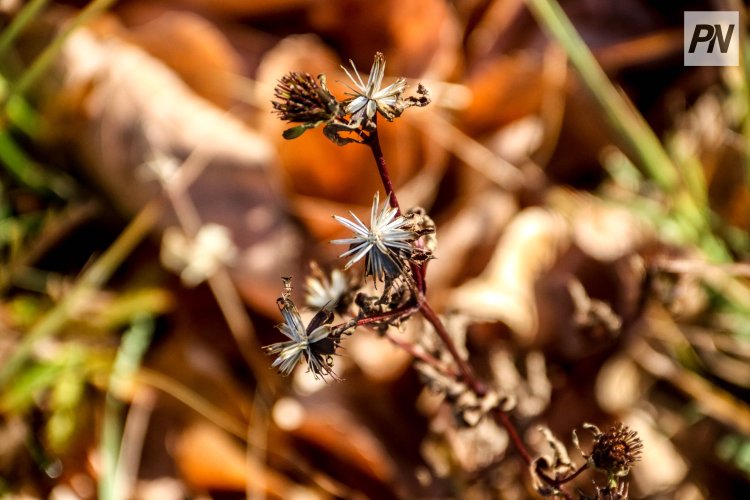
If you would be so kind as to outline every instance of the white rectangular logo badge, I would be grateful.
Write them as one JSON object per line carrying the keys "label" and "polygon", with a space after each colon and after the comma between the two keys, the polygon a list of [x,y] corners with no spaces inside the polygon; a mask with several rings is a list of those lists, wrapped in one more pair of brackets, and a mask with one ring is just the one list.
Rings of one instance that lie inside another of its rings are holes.
{"label": "white rectangular logo badge", "polygon": [[684,11],[684,66],[739,66],[740,39],[739,28],[739,11]]}

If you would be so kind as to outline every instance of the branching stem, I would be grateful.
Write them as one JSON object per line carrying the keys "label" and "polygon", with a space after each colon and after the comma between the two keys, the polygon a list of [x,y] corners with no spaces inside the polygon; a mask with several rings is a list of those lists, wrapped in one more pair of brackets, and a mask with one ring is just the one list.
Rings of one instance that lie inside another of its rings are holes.
{"label": "branching stem", "polygon": [[[458,368],[458,375],[477,396],[481,398],[487,394],[487,386],[475,374],[469,363],[461,356],[449,333],[440,319],[430,305],[425,295],[426,284],[425,277],[425,267],[412,264],[412,270],[417,285],[418,301],[418,308],[422,315],[433,327],[435,331],[453,358]],[[372,152],[384,187],[389,197],[389,204],[401,213],[400,207],[397,199],[380,144],[376,127],[371,133],[366,142]],[[507,413],[498,407],[492,414],[498,424],[505,428],[524,462],[528,467],[532,462],[532,458],[517,429]],[[545,476],[541,476],[545,481],[558,488],[564,481],[557,481]],[[380,321],[385,318],[380,318],[368,322]]]}

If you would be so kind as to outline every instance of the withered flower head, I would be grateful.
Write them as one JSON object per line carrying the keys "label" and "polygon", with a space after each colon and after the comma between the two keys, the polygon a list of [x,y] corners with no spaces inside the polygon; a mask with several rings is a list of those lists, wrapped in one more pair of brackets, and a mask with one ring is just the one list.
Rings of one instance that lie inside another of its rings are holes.
{"label": "withered flower head", "polygon": [[342,68],[355,86],[350,88],[352,98],[346,101],[346,113],[352,115],[352,120],[357,123],[361,122],[366,118],[371,120],[378,110],[386,119],[391,120],[400,114],[399,106],[401,95],[407,86],[404,78],[400,78],[390,85],[381,89],[385,71],[385,59],[382,53],[377,52],[366,84],[365,84],[352,60],[350,61],[354,75],[346,68],[342,66]]}
{"label": "withered flower head", "polygon": [[342,68],[352,82],[353,86],[347,84],[351,92],[346,93],[351,97],[343,102],[345,114],[351,115],[351,124],[356,125],[362,125],[366,128],[373,126],[376,113],[380,113],[387,121],[392,121],[401,115],[405,109],[413,106],[422,107],[430,103],[429,91],[420,83],[417,89],[418,96],[402,97],[407,87],[405,78],[401,77],[386,87],[382,86],[385,73],[385,56],[377,51],[366,84],[360,75],[353,61],[350,60],[352,72],[342,65]]}
{"label": "withered flower head", "polygon": [[584,423],[584,427],[594,432],[594,439],[592,451],[589,455],[584,454],[592,468],[606,472],[611,479],[626,476],[635,462],[639,460],[643,448],[643,444],[636,432],[620,422],[605,432],[601,432],[596,426]]}
{"label": "withered flower head", "polygon": [[277,304],[284,319],[284,323],[278,325],[277,329],[291,340],[268,345],[264,349],[268,355],[278,354],[272,366],[279,367],[279,372],[283,375],[288,376],[303,356],[308,364],[309,369],[316,376],[338,378],[332,369],[333,361],[332,357],[338,346],[338,337],[331,336],[332,330],[330,324],[333,319],[333,312],[325,310],[320,310],[305,328],[297,308],[289,297],[288,287],[278,300]]}
{"label": "withered flower head", "polygon": [[273,108],[283,120],[303,124],[284,131],[284,137],[288,139],[296,138],[306,130],[331,121],[335,119],[339,111],[339,105],[337,101],[327,88],[324,75],[318,75],[318,81],[307,73],[292,72],[282,77],[275,89],[274,93],[278,101],[272,101]]}
{"label": "withered flower head", "polygon": [[409,221],[398,213],[397,209],[389,206],[388,201],[384,202],[381,209],[379,201],[379,193],[375,193],[373,202],[369,227],[360,220],[354,213],[350,212],[354,221],[338,216],[334,216],[335,220],[355,233],[352,238],[333,240],[332,244],[349,244],[351,248],[339,257],[350,257],[345,270],[365,257],[366,276],[373,276],[375,281],[383,281],[395,278],[402,274],[406,267],[406,259],[410,259],[413,249],[411,243],[419,236],[409,228]]}

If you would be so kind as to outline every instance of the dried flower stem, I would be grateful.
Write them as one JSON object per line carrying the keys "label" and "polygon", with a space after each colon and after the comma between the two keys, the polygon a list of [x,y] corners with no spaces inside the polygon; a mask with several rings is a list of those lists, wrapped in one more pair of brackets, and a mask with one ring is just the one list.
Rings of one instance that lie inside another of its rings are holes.
{"label": "dried flower stem", "polygon": [[503,411],[501,408],[497,408],[493,415],[494,419],[505,428],[514,444],[522,459],[527,466],[531,464],[533,460],[510,417],[507,412]]}
{"label": "dried flower stem", "polygon": [[434,328],[438,336],[444,344],[454,359],[457,365],[462,379],[479,397],[483,397],[487,392],[486,385],[475,376],[471,367],[468,363],[459,353],[447,330],[429,304],[424,296],[420,296],[420,311],[425,318]]}
{"label": "dried flower stem", "polygon": [[[369,146],[373,154],[380,176],[391,206],[397,209],[397,216],[403,215],[402,214],[390,176],[381,147],[378,133],[376,125],[374,129],[365,140],[365,144]],[[411,268],[418,290],[422,293],[426,291],[426,286],[424,278],[426,269],[425,265],[418,265],[411,262]],[[377,114],[373,119],[374,123],[377,124]]]}
{"label": "dried flower stem", "polygon": [[585,462],[582,466],[573,473],[561,479],[555,480],[555,482],[559,485],[572,481],[574,479],[589,468],[589,464]]}
{"label": "dried flower stem", "polygon": [[559,490],[563,497],[567,499],[572,497],[563,489],[563,485],[573,480],[589,468],[589,464],[586,462],[574,472],[562,478],[555,479],[546,475],[538,466],[535,471],[539,478],[551,486]]}
{"label": "dried flower stem", "polygon": [[[446,366],[439,360],[427,352],[419,348],[414,344],[394,335],[387,330],[384,335],[388,338],[391,343],[401,348],[412,356],[431,366],[436,370],[452,378],[456,378],[459,374],[451,368]],[[410,315],[419,310],[419,306],[411,305],[407,305],[382,314],[373,315],[339,324],[333,327],[333,332],[344,332],[353,328],[370,325],[374,323],[386,322],[395,318]]]}
{"label": "dried flower stem", "polygon": [[[487,392],[487,387],[474,373],[470,365],[459,353],[456,346],[442,322],[431,307],[425,295],[425,267],[412,264],[412,268],[417,286],[419,310],[425,319],[429,322],[456,362],[460,377],[478,397],[483,397]],[[376,127],[366,141],[372,152],[384,187],[389,197],[389,203],[401,213],[397,198],[380,144]],[[532,458],[509,415],[499,407],[493,414],[496,421],[505,428],[524,462],[527,466],[532,464]],[[555,481],[543,475],[545,481],[557,487],[565,481]],[[365,324],[378,321],[383,318],[377,319],[364,318],[369,321],[358,320],[358,324]],[[427,361],[419,356],[424,361],[439,370],[440,366],[431,360]],[[388,313],[387,317],[392,317],[393,313]]]}
{"label": "dried flower stem", "polygon": [[[397,215],[402,215],[401,211],[386,164],[385,159],[380,144],[377,128],[375,128],[367,139],[366,143],[371,149],[384,187],[389,198],[389,202],[392,207],[397,209]],[[377,114],[374,119],[375,123],[377,120]]]}
{"label": "dried flower stem", "polygon": [[361,326],[392,319],[402,316],[407,316],[419,310],[419,307],[414,305],[407,305],[393,310],[386,313],[369,316],[356,320],[355,325],[357,326]]}
{"label": "dried flower stem", "polygon": [[446,366],[439,360],[413,343],[403,340],[401,337],[391,334],[389,330],[386,335],[390,342],[402,349],[413,357],[432,367],[440,373],[452,378],[456,378],[458,374],[455,370],[450,367]]}

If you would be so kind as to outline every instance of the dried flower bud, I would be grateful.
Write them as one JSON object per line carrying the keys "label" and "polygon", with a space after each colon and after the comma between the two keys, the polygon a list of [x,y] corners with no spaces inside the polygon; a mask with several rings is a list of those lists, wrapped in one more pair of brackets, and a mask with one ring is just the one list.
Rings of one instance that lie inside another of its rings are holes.
{"label": "dried flower bud", "polygon": [[643,445],[636,432],[621,423],[615,426],[610,428],[607,432],[595,435],[593,448],[589,460],[594,468],[606,471],[616,476],[622,476],[627,475],[632,464],[639,460]]}
{"label": "dried flower bud", "polygon": [[302,123],[302,125],[284,131],[284,138],[289,139],[296,138],[306,130],[334,120],[339,112],[339,105],[337,101],[327,88],[323,74],[318,77],[319,83],[310,74],[293,72],[284,76],[276,87],[274,93],[278,100],[271,103],[281,119],[292,122]]}
{"label": "dried flower bud", "polygon": [[[626,476],[635,462],[639,460],[644,445],[635,431],[622,424],[618,423],[605,432],[601,432],[594,424],[584,424],[584,428],[591,430],[594,434],[593,448],[589,455],[582,453],[593,469],[603,471],[607,473],[610,485],[615,484],[615,478]],[[579,444],[574,432],[574,443]]]}

